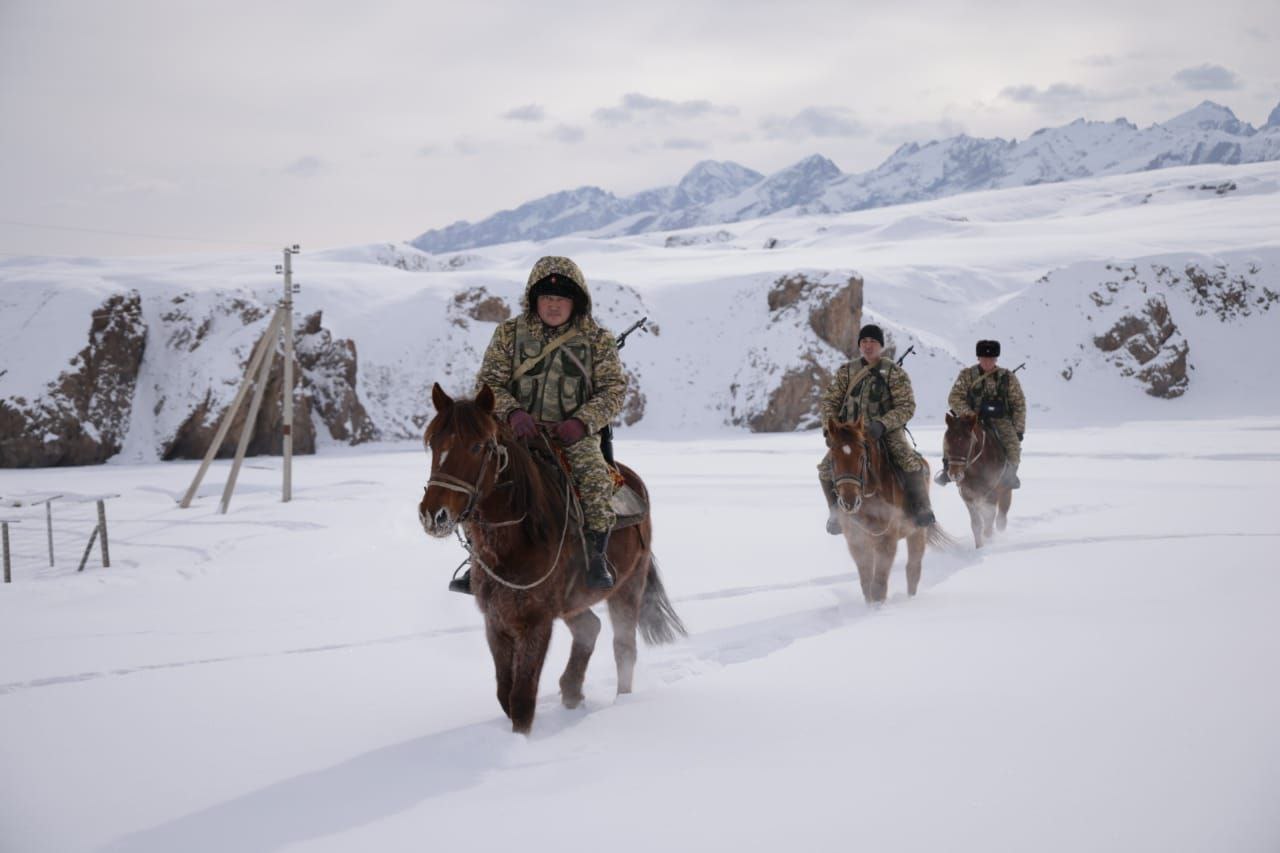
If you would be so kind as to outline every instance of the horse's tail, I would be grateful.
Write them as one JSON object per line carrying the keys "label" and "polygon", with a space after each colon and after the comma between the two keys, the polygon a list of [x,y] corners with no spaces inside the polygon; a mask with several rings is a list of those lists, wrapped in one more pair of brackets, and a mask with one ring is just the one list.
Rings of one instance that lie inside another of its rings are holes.
{"label": "horse's tail", "polygon": [[649,563],[646,585],[640,607],[638,628],[646,643],[652,645],[674,642],[678,636],[687,636],[687,630],[674,610],[661,581],[656,560],[651,553]]}
{"label": "horse's tail", "polygon": [[958,553],[961,548],[960,543],[943,529],[939,523],[935,521],[926,528],[926,542],[928,546],[949,553]]}

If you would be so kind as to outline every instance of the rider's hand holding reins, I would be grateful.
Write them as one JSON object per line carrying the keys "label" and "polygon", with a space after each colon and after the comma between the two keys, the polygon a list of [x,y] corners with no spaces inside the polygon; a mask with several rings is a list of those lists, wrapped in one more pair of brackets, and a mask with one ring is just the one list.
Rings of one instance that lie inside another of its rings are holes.
{"label": "rider's hand holding reins", "polygon": [[531,439],[536,437],[538,431],[536,423],[530,414],[522,409],[515,409],[508,415],[508,421],[517,438],[524,439]]}
{"label": "rider's hand holding reins", "polygon": [[563,444],[567,445],[575,443],[585,437],[586,433],[586,426],[582,421],[576,418],[570,418],[559,422],[555,425],[554,430],[557,437]]}

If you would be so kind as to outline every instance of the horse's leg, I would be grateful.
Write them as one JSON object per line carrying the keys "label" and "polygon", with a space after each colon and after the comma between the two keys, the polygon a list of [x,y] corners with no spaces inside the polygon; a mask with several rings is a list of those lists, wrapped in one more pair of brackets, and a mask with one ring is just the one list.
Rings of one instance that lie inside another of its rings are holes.
{"label": "horse's leg", "polygon": [[873,551],[867,547],[856,532],[851,532],[846,528],[845,536],[848,549],[854,560],[858,572],[861,589],[866,603],[872,603],[872,582],[875,557]]}
{"label": "horse's leg", "polygon": [[529,625],[524,632],[515,638],[513,660],[513,679],[510,703],[513,731],[526,734],[530,731],[534,717],[539,679],[551,637],[553,620],[549,619]]}
{"label": "horse's leg", "polygon": [[983,526],[979,504],[979,499],[965,498],[965,505],[970,517],[971,529],[975,543],[975,548],[981,549],[984,543],[982,532]]}
{"label": "horse's leg", "polygon": [[565,619],[573,638],[572,648],[566,668],[560,679],[560,689],[562,702],[566,708],[576,708],[582,701],[584,697],[582,689],[589,660],[592,654],[601,625],[600,620],[591,610],[587,609],[572,617]]}
{"label": "horse's leg", "polygon": [[998,506],[999,512],[996,523],[998,531],[1004,531],[1007,526],[1007,516],[1011,505],[1012,495],[1012,490],[1006,488],[999,491],[999,502]]}
{"label": "horse's leg", "polygon": [[882,603],[886,600],[889,577],[892,565],[896,557],[897,540],[888,532],[875,549],[875,566],[872,587],[873,600]]}
{"label": "horse's leg", "polygon": [[491,619],[486,618],[486,634],[492,657],[494,661],[497,686],[497,698],[506,715],[510,718],[512,713],[510,702],[513,680],[513,641],[510,635],[502,632]]}
{"label": "horse's leg", "polygon": [[637,658],[637,631],[650,557],[646,551],[641,564],[607,600],[614,637],[613,644],[617,673],[617,691],[618,695],[629,694],[632,690],[634,671]]}
{"label": "horse's leg", "polygon": [[907,538],[907,558],[906,573],[909,596],[914,596],[917,591],[922,572],[922,561],[926,546],[927,535],[925,530],[917,528]]}
{"label": "horse's leg", "polygon": [[982,501],[982,509],[984,533],[985,538],[990,539],[994,537],[994,524],[996,513],[996,503],[994,498],[990,497]]}

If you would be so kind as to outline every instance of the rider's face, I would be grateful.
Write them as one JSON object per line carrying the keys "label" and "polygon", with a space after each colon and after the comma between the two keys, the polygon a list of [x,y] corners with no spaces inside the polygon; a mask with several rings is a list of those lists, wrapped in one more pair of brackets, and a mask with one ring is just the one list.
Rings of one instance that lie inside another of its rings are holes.
{"label": "rider's face", "polygon": [[869,363],[873,363],[879,359],[883,348],[881,344],[875,339],[869,338],[862,338],[859,342],[859,351],[863,358]]}
{"label": "rider's face", "polygon": [[989,373],[995,368],[997,361],[996,357],[983,356],[978,358],[978,363],[981,369],[985,373]]}
{"label": "rider's face", "polygon": [[536,310],[539,317],[547,326],[558,327],[568,321],[572,313],[573,307],[573,300],[565,297],[544,294],[537,297]]}

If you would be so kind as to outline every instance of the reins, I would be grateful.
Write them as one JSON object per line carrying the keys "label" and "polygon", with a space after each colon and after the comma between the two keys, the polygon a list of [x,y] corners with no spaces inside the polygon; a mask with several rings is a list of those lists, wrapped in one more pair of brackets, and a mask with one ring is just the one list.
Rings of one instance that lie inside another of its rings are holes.
{"label": "reins", "polygon": [[[491,529],[512,526],[520,523],[527,518],[527,511],[518,518],[496,522],[489,522],[479,518],[470,519],[478,505],[482,492],[481,486],[492,458],[497,455],[499,462],[495,477],[495,488],[499,477],[509,466],[510,461],[508,449],[496,441],[492,441],[481,465],[480,473],[473,484],[443,472],[437,472],[428,480],[428,486],[434,485],[468,495],[468,503],[453,530],[469,555],[458,568],[473,562],[493,580],[506,588],[517,591],[525,591],[536,588],[551,577],[558,565],[568,531],[573,503],[572,478],[566,475],[565,513],[561,535],[556,554],[546,573],[531,584],[516,584],[501,577],[481,558],[469,534],[464,533],[462,529],[464,522]],[[550,442],[544,433],[541,437],[551,451]]]}
{"label": "reins", "polygon": [[[864,439],[863,443],[864,451],[862,463],[862,475],[850,474],[839,474],[833,476],[833,484],[838,488],[841,483],[848,482],[855,482],[860,490],[864,488],[866,483],[870,478],[870,445]],[[862,511],[862,507],[855,511],[847,513],[851,520],[870,535],[876,537],[885,536],[892,525],[892,519],[886,523],[884,528],[879,532],[874,532],[865,524],[858,519],[858,513]],[[860,496],[862,501],[878,496],[878,487],[877,490]]]}

